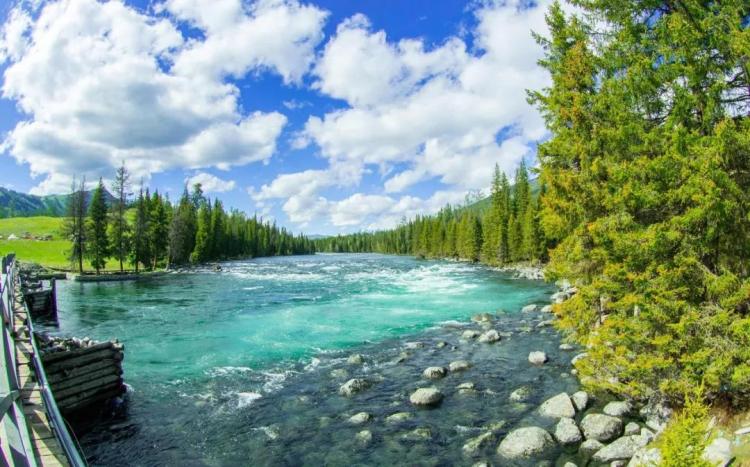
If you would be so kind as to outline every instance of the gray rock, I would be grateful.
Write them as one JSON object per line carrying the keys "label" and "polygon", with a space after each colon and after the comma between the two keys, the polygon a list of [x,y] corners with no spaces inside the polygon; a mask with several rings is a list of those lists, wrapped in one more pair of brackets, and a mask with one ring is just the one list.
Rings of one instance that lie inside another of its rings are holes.
{"label": "gray rock", "polygon": [[513,391],[510,395],[508,399],[514,402],[523,402],[527,401],[530,397],[532,393],[531,387],[527,386],[523,386]]}
{"label": "gray rock", "polygon": [[559,345],[559,350],[566,351],[570,351],[574,350],[574,346],[571,344],[567,343],[563,343]]}
{"label": "gray rock", "polygon": [[428,440],[432,438],[432,433],[430,429],[426,427],[420,427],[408,432],[401,435],[400,438],[405,441],[424,441]]}
{"label": "gray rock", "polygon": [[444,341],[440,341],[436,343],[436,347],[440,349],[445,347],[449,344],[448,343]]}
{"label": "gray rock", "polygon": [[480,336],[478,340],[483,343],[492,343],[496,342],[500,340],[500,337],[498,331],[497,331],[493,329],[487,331]]}
{"label": "gray rock", "polygon": [[439,379],[445,377],[447,374],[447,369],[443,367],[429,367],[423,371],[423,377],[430,379]]}
{"label": "gray rock", "polygon": [[449,370],[452,372],[456,372],[468,370],[472,366],[470,362],[463,360],[460,360],[452,362],[449,365]]}
{"label": "gray rock", "polygon": [[462,452],[466,455],[472,457],[479,455],[484,448],[490,444],[494,442],[495,437],[493,432],[489,431],[478,436],[470,439],[464,444],[462,448]]}
{"label": "gray rock", "polygon": [[480,334],[478,331],[474,330],[465,330],[462,334],[462,338],[466,340],[469,340],[477,338]]}
{"label": "gray rock", "polygon": [[347,421],[351,424],[357,425],[362,424],[367,422],[371,419],[371,415],[369,413],[365,412],[361,412],[351,416]]}
{"label": "gray rock", "polygon": [[585,410],[587,408],[589,401],[589,396],[587,392],[583,391],[578,391],[572,395],[571,398],[576,408],[576,410],[581,411]]}
{"label": "gray rock", "polygon": [[731,445],[730,440],[721,437],[717,437],[706,447],[703,454],[703,458],[715,465],[722,467],[728,465],[732,458]]}
{"label": "gray rock", "polygon": [[659,433],[665,429],[672,414],[672,409],[667,406],[664,402],[656,400],[651,400],[641,408],[640,413],[641,417],[645,420],[646,426]]}
{"label": "gray rock", "polygon": [[482,428],[491,432],[496,433],[502,431],[507,423],[505,420],[503,420],[496,422],[492,422],[483,426]]}
{"label": "gray rock", "polygon": [[633,405],[628,401],[614,401],[604,405],[603,412],[607,415],[618,417],[622,417],[628,415],[633,409]]}
{"label": "gray rock", "polygon": [[581,444],[579,448],[579,452],[585,456],[590,456],[601,449],[605,445],[602,443],[594,439],[588,439]]}
{"label": "gray rock", "polygon": [[491,467],[491,465],[489,462],[485,461],[478,461],[471,466],[474,467]]}
{"label": "gray rock", "polygon": [[625,467],[627,463],[627,461],[625,460],[616,460],[611,462],[609,467]]}
{"label": "gray rock", "polygon": [[345,383],[339,388],[339,394],[348,397],[367,389],[371,386],[370,382],[364,379],[358,378],[354,378],[349,380]]}
{"label": "gray rock", "polygon": [[409,342],[405,343],[405,348],[410,350],[414,350],[424,348],[425,344],[422,342]]}
{"label": "gray rock", "polygon": [[654,432],[647,428],[641,428],[640,433],[641,437],[643,437],[647,442],[651,442],[656,436]]}
{"label": "gray rock", "polygon": [[597,462],[606,463],[618,460],[627,460],[633,457],[637,450],[643,447],[648,443],[639,435],[632,435],[630,436],[624,436],[603,447],[593,455],[592,459]]}
{"label": "gray rock", "polygon": [[567,461],[563,466],[564,467],[578,467],[575,463]]}
{"label": "gray rock", "polygon": [[540,311],[546,313],[551,313],[552,311],[552,305],[546,305],[542,307]]}
{"label": "gray rock", "polygon": [[542,320],[544,321],[540,321],[536,326],[538,328],[542,328],[550,326],[554,323],[554,320]]}
{"label": "gray rock", "polygon": [[365,445],[370,443],[372,440],[373,436],[371,431],[369,430],[362,430],[355,435],[355,439],[360,443]]}
{"label": "gray rock", "polygon": [[542,351],[533,351],[529,353],[528,360],[531,363],[535,365],[540,365],[545,363],[548,359],[546,353]]}
{"label": "gray rock", "polygon": [[561,393],[545,401],[539,408],[539,413],[540,415],[552,418],[561,418],[566,417],[570,418],[574,417],[576,412],[572,402],[568,394],[566,393]]}
{"label": "gray rock", "polygon": [[398,424],[409,420],[414,416],[410,413],[406,412],[398,412],[386,417],[385,422],[388,424]]}
{"label": "gray rock", "polygon": [[580,426],[586,439],[594,439],[599,441],[606,442],[616,438],[622,433],[623,427],[622,421],[618,418],[603,414],[587,414],[581,421]]}
{"label": "gray rock", "polygon": [[420,388],[411,394],[409,401],[414,405],[421,406],[430,406],[435,405],[441,402],[443,398],[442,393],[438,389],[434,388]]}
{"label": "gray rock", "polygon": [[641,430],[640,426],[636,423],[634,422],[630,422],[628,423],[627,423],[624,429],[624,435],[627,435],[626,436],[639,434]]}
{"label": "gray rock", "polygon": [[505,437],[499,445],[497,450],[498,454],[508,459],[518,459],[532,457],[542,456],[553,450],[556,444],[551,435],[545,430],[538,427],[526,427],[513,430]]}
{"label": "gray rock", "polygon": [[354,365],[362,364],[364,361],[363,355],[359,354],[353,354],[348,357],[347,362],[348,363]]}
{"label": "gray rock", "polygon": [[537,305],[535,304],[532,304],[525,306],[520,310],[525,313],[531,312],[535,312],[537,309]]}
{"label": "gray rock", "polygon": [[573,419],[565,417],[560,419],[555,427],[554,436],[555,438],[560,444],[567,445],[575,444],[581,442],[583,438],[581,432]]}
{"label": "gray rock", "polygon": [[660,465],[662,458],[660,450],[655,447],[650,448],[644,447],[637,450],[627,465],[629,467],[652,467]]}

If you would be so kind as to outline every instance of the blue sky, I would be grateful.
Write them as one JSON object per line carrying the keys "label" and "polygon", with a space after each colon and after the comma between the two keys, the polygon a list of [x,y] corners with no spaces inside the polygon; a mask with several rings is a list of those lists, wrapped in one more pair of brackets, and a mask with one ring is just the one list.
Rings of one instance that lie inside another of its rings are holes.
{"label": "blue sky", "polygon": [[109,2],[90,0],[9,2],[2,5],[0,131],[4,136],[0,165],[0,186],[38,194],[65,192],[74,176],[109,179],[122,161],[138,181],[177,197],[185,183],[202,181],[210,196],[221,198],[227,206],[273,218],[296,232],[333,233],[390,227],[403,217],[437,210],[446,203],[459,203],[470,190],[486,190],[495,162],[510,175],[521,158],[533,159],[536,144],[547,135],[541,118],[525,101],[525,89],[546,86],[549,78],[535,63],[541,54],[529,31],[544,32],[543,14],[549,3],[372,0],[368,1],[222,0],[184,0]]}

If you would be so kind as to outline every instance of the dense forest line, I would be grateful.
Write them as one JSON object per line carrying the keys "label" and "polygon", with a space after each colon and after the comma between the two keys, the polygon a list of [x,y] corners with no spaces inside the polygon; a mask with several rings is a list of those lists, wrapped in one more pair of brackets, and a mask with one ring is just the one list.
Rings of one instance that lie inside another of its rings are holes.
{"label": "dense forest line", "polygon": [[511,186],[506,175],[495,166],[488,208],[483,210],[471,209],[469,203],[463,207],[446,206],[434,216],[418,216],[413,220],[405,221],[395,229],[375,232],[367,232],[323,238],[314,241],[319,251],[336,252],[375,252],[393,254],[406,254],[430,258],[452,258],[483,262],[492,265],[501,265],[520,262],[538,262],[546,260],[546,244],[540,229],[539,195],[533,192],[526,165],[522,162],[515,175],[515,183]]}
{"label": "dense forest line", "polygon": [[128,174],[124,166],[118,169],[112,188],[113,196],[108,193],[101,179],[90,197],[85,189],[85,180],[74,186],[68,198],[68,210],[62,233],[72,241],[70,260],[83,272],[85,258],[99,274],[110,258],[118,262],[121,272],[128,263],[138,271],[141,267],[149,270],[225,259],[315,253],[314,242],[301,235],[295,236],[286,230],[256,217],[249,218],[238,210],[225,211],[221,201],[205,198],[200,184],[196,184],[190,193],[186,187],[179,201],[174,204],[165,196],[141,187],[135,199],[130,201]]}
{"label": "dense forest line", "polygon": [[529,92],[530,99],[541,111],[553,136],[538,147],[540,195],[527,197],[521,169],[509,202],[503,178],[493,183],[493,209],[481,217],[464,209],[445,209],[435,216],[420,217],[393,230],[318,240],[317,247],[329,251],[374,251],[442,257],[458,257],[495,263],[546,259],[549,280],[566,278],[581,291],[572,299],[553,307],[567,336],[588,348],[587,356],[575,365],[586,386],[642,400],[660,398],[679,404],[699,400],[746,408],[750,402],[750,117],[750,6],[743,0],[715,2],[646,2],[595,0],[574,2],[579,10],[571,15],[554,3],[547,15],[550,37],[536,37],[546,53],[540,63],[551,74],[551,87]]}

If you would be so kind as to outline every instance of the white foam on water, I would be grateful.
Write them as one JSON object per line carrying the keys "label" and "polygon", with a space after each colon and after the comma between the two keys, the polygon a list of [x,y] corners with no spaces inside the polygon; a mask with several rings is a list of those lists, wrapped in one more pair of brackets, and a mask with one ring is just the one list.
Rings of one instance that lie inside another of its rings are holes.
{"label": "white foam on water", "polygon": [[257,285],[259,286],[243,287],[243,290],[250,291],[254,290],[263,289],[264,287],[265,286]]}
{"label": "white foam on water", "polygon": [[236,394],[238,398],[237,407],[241,409],[249,406],[253,404],[257,400],[263,397],[262,394],[255,392],[238,392]]}
{"label": "white foam on water", "polygon": [[216,367],[206,370],[206,374],[210,377],[217,377],[226,376],[232,374],[238,374],[250,372],[255,371],[249,367],[227,366],[221,367]]}

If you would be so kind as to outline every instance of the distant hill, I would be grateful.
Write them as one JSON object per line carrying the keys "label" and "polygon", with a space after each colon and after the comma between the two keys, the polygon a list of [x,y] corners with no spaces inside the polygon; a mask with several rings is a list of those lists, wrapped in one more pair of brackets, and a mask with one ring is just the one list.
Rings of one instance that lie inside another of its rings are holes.
{"label": "distant hill", "polygon": [[[57,217],[64,216],[66,212],[67,201],[70,195],[54,195],[40,196],[22,193],[2,187],[0,187],[0,218],[17,217],[42,216],[48,216]],[[107,203],[110,203],[115,199],[110,193],[106,192]],[[87,191],[87,200],[90,199],[91,191]]]}

